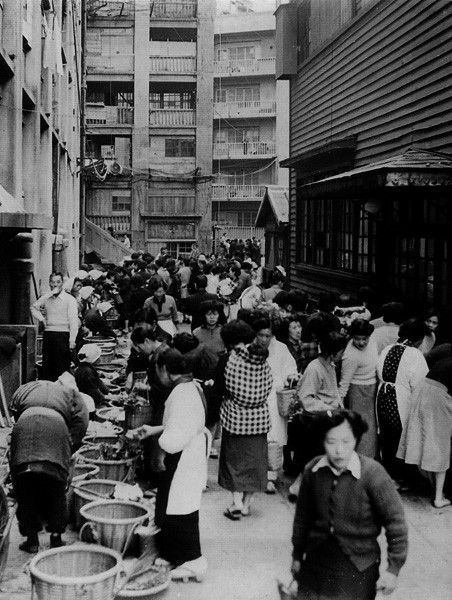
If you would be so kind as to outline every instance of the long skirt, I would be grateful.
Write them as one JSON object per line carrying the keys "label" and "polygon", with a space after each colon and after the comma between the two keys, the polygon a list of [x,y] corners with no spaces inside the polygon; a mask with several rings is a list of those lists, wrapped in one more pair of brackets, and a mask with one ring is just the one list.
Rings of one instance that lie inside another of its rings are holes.
{"label": "long skirt", "polygon": [[266,434],[252,435],[233,435],[223,428],[219,464],[219,485],[232,492],[262,492],[266,490],[267,480],[267,465],[268,461],[267,438]]}
{"label": "long skirt", "polygon": [[298,600],[374,600],[376,593],[376,584],[379,574],[379,562],[375,563],[361,573],[343,552],[334,538],[330,537],[316,549],[307,555],[306,560],[302,562],[300,574],[298,580]]}
{"label": "long skirt", "polygon": [[448,470],[450,466],[452,425],[452,397],[448,394],[445,386],[426,377],[423,382],[415,389],[410,399],[410,413],[402,434],[397,455],[407,463],[417,465],[427,472],[443,472]]}
{"label": "long skirt", "polygon": [[377,429],[375,405],[377,383],[370,385],[365,385],[351,384],[345,400],[345,407],[354,411],[361,415],[368,425],[368,430],[363,436],[357,448],[357,452],[374,459],[377,455]]}
{"label": "long skirt", "polygon": [[162,473],[157,492],[155,512],[155,524],[161,529],[157,537],[157,544],[161,557],[177,567],[186,562],[195,560],[201,556],[199,525],[199,511],[186,514],[173,515],[166,512],[171,484],[182,453],[172,454],[166,454],[164,462],[166,470]]}
{"label": "long skirt", "polygon": [[44,331],[43,336],[42,358],[43,362],[42,379],[50,381],[56,381],[61,374],[70,370],[71,361],[71,357],[69,341],[69,332]]}

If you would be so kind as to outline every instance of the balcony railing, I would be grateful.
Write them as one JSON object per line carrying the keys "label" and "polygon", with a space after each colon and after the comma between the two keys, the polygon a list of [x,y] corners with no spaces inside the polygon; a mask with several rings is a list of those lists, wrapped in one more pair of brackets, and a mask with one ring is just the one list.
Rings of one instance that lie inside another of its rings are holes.
{"label": "balcony railing", "polygon": [[150,109],[150,126],[157,126],[166,127],[195,126],[196,124],[196,112],[192,109]]}
{"label": "balcony railing", "polygon": [[130,231],[131,227],[131,219],[130,215],[112,216],[98,216],[88,215],[87,217],[91,222],[105,230],[112,226],[114,233],[121,232],[125,232]]}
{"label": "balcony railing", "polygon": [[168,56],[164,57],[160,56],[150,56],[150,74],[171,74],[175,73],[184,74],[191,74],[196,72],[196,56]]}
{"label": "balcony railing", "polygon": [[132,74],[134,65],[133,66],[134,54],[119,54],[102,56],[104,55],[90,55],[88,52],[87,57],[87,68],[89,73],[93,71],[101,73],[109,73]]}
{"label": "balcony railing", "polygon": [[214,143],[213,154],[215,159],[232,159],[243,158],[248,159],[265,158],[269,158],[276,155],[276,143],[273,141],[260,141],[256,142],[228,143],[218,142]]}
{"label": "balcony railing", "polygon": [[276,115],[276,102],[268,101],[245,101],[241,102],[232,103],[224,102],[216,102],[214,105],[214,118],[239,118],[268,117],[272,117]]}
{"label": "balcony railing", "polygon": [[252,200],[258,201],[262,199],[265,193],[265,186],[261,185],[246,184],[242,185],[216,184],[212,184],[213,194],[213,200]]}
{"label": "balcony railing", "polygon": [[86,108],[86,121],[87,125],[129,125],[133,124],[133,108],[129,107],[94,105],[90,105],[88,104]]}
{"label": "balcony railing", "polygon": [[270,75],[275,73],[275,57],[264,57],[262,58],[248,59],[226,60],[214,61],[214,74],[217,75],[226,76],[259,75]]}
{"label": "balcony railing", "polygon": [[151,18],[162,19],[189,19],[196,18],[197,14],[197,2],[171,2],[162,1],[158,2],[155,2],[152,9]]}

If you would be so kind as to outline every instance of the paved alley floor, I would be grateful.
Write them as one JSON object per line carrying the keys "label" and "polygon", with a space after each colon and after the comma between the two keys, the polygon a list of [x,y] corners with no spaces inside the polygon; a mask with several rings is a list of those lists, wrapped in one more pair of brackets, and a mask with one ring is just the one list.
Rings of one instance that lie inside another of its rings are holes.
{"label": "paved alley floor", "polygon": [[[262,495],[256,498],[252,514],[238,522],[232,522],[223,516],[223,511],[229,501],[229,495],[216,485],[216,473],[218,461],[210,460],[209,489],[204,493],[201,511],[201,527],[202,549],[209,562],[208,575],[203,583],[171,583],[169,589],[154,597],[158,600],[278,600],[276,579],[290,580],[289,574],[291,546],[290,541],[294,507],[287,500],[284,493],[272,496]],[[431,507],[427,498],[405,497],[404,503],[409,524],[410,544],[408,561],[401,573],[397,591],[391,596],[392,600],[452,600],[452,508],[436,510]],[[0,600],[29,600],[31,596],[29,577],[25,568],[29,557],[17,549],[20,538],[16,526],[12,532],[8,564],[3,581],[0,585]],[[65,539],[75,539],[75,534],[68,532]],[[42,534],[43,547],[49,536]]]}

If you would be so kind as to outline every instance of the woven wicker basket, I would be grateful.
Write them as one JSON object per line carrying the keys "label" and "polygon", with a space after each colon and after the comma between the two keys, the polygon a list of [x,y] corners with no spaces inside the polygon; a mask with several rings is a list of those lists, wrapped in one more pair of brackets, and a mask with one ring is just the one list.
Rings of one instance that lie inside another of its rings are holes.
{"label": "woven wicker basket", "polygon": [[136,502],[120,500],[98,500],[87,504],[80,509],[81,516],[90,522],[85,524],[80,532],[81,537],[83,534],[83,529],[89,524],[96,530],[99,542],[103,545],[113,549],[121,553],[125,551],[130,542],[135,529],[151,516],[151,512],[149,508]]}
{"label": "woven wicker basket", "polygon": [[101,499],[99,495],[103,495],[105,499],[109,499],[113,493],[118,482],[113,480],[99,479],[93,479],[95,480],[81,481],[72,486],[74,495],[73,506],[74,526],[77,531],[85,521],[80,513],[81,508],[90,502]]}
{"label": "woven wicker basket", "polygon": [[100,458],[100,453],[99,448],[91,447],[81,449],[77,452],[77,456],[80,461],[94,464],[99,467],[99,471],[98,478],[119,481],[123,481],[127,476],[136,459],[137,458],[132,458],[116,460],[104,460]]}
{"label": "woven wicker basket", "polygon": [[281,389],[276,391],[278,412],[280,416],[286,418],[289,414],[290,408],[296,394],[296,389]]}
{"label": "woven wicker basket", "polygon": [[41,552],[34,557],[30,564],[30,571],[33,587],[39,600],[113,600],[115,593],[115,587],[122,564],[121,556],[113,550],[101,547],[82,545],[74,545],[70,546],[52,549]]}
{"label": "woven wicker basket", "polygon": [[74,498],[73,487],[77,482],[92,478],[96,476],[99,472],[99,468],[97,466],[87,463],[76,463],[73,468],[73,472],[71,481],[69,486],[66,492],[66,498],[68,510],[72,518],[73,514],[73,504]]}

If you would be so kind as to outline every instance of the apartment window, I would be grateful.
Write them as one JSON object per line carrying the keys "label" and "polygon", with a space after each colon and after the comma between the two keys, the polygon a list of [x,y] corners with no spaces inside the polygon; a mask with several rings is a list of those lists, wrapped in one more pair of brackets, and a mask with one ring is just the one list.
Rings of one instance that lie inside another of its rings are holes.
{"label": "apartment window", "polygon": [[229,60],[237,60],[254,59],[256,56],[256,48],[253,46],[238,46],[236,47],[232,47],[228,49]]}
{"label": "apartment window", "polygon": [[178,157],[182,158],[195,156],[195,143],[194,139],[172,138],[166,138],[165,141],[165,157]]}
{"label": "apartment window", "polygon": [[184,91],[182,92],[151,92],[149,96],[150,104],[150,109],[195,109],[195,93],[190,91]]}
{"label": "apartment window", "polygon": [[215,91],[215,102],[241,103],[244,102],[254,102],[260,100],[260,87],[257,85],[251,85],[247,86],[243,86],[231,88],[217,88]]}
{"label": "apartment window", "polygon": [[131,207],[131,197],[129,196],[116,195],[112,195],[112,212],[126,212],[130,213]]}
{"label": "apartment window", "polygon": [[258,142],[260,139],[260,131],[259,127],[236,127],[234,128],[224,129],[217,133],[215,140],[215,143],[219,144],[227,142],[228,143],[245,143]]}

